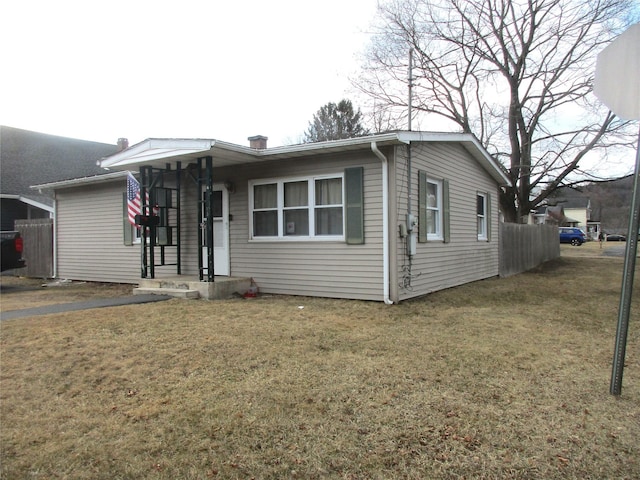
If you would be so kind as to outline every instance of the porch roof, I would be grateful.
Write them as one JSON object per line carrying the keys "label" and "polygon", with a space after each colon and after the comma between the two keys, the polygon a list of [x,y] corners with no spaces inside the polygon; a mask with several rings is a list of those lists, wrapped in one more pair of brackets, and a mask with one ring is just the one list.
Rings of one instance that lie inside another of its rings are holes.
{"label": "porch roof", "polygon": [[416,142],[441,142],[460,143],[492,176],[501,185],[509,184],[508,178],[499,165],[480,144],[476,137],[470,134],[451,133],[399,131],[395,132],[340,140],[283,146],[264,149],[257,149],[212,139],[166,139],[150,138],[99,161],[99,165],[110,170],[128,170],[142,166],[152,166],[163,167],[168,164],[174,167],[177,162],[187,164],[199,158],[211,156],[215,167],[247,164],[275,160],[306,157],[326,153],[340,153],[370,149],[373,142],[379,147]]}
{"label": "porch roof", "polygon": [[139,166],[163,166],[168,163],[173,165],[178,161],[188,163],[202,157],[213,156],[215,166],[228,166],[297,157],[303,157],[320,153],[330,153],[366,149],[373,140],[380,146],[399,143],[397,134],[386,134],[368,137],[362,137],[333,141],[283,146],[265,149],[256,149],[213,139],[169,139],[149,138],[120,152],[104,158],[98,162],[101,167],[116,170],[128,169]]}

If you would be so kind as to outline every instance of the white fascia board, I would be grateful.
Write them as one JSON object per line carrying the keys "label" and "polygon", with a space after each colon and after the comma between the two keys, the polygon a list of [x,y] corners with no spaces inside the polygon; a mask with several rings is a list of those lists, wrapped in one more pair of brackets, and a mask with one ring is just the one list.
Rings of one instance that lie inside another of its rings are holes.
{"label": "white fascia board", "polygon": [[320,153],[330,153],[369,147],[372,141],[379,145],[398,144],[416,142],[438,142],[459,143],[465,147],[493,177],[500,185],[509,185],[510,181],[499,165],[472,134],[445,132],[398,131],[394,132],[339,140],[293,145],[280,146],[261,150],[211,139],[148,139],[124,150],[99,161],[101,167],[125,168],[129,166],[152,163],[179,157],[192,158],[199,153],[204,154],[216,149],[229,151],[244,156],[247,162],[252,158],[264,160],[282,158],[299,155],[304,156]]}
{"label": "white fascia board", "polygon": [[30,188],[38,191],[47,190],[53,190],[91,184],[105,183],[120,179],[125,179],[129,172],[125,171],[119,171],[115,172],[112,172],[100,175],[96,175],[88,177],[83,177],[36,185],[31,186]]}
{"label": "white fascia board", "polygon": [[209,139],[152,139],[146,140],[113,155],[102,159],[98,163],[102,168],[113,167],[119,167],[137,164],[189,154],[208,151],[215,145],[216,141]]}
{"label": "white fascia board", "polygon": [[54,213],[54,207],[34,200],[27,197],[21,195],[1,194],[0,198],[7,199],[17,200],[21,202],[29,205],[49,212],[50,213]]}
{"label": "white fascia board", "polygon": [[499,164],[487,151],[474,134],[468,133],[442,132],[400,132],[400,138],[407,142],[417,141],[426,142],[449,142],[460,143],[488,172],[500,185],[504,185],[511,186],[510,180]]}
{"label": "white fascia board", "polygon": [[169,161],[173,158],[194,158],[199,153],[216,152],[214,150],[232,152],[235,158],[244,158],[248,163],[252,159],[260,159],[267,160],[299,155],[303,156],[318,153],[339,151],[362,147],[369,148],[371,141],[375,141],[379,144],[402,143],[397,133],[385,134],[332,141],[274,147],[262,150],[216,140],[184,139],[148,139],[127,149],[99,161],[99,165],[104,168],[119,168],[162,161]]}
{"label": "white fascia board", "polygon": [[401,139],[399,133],[389,133],[376,135],[321,142],[294,145],[282,146],[256,151],[260,155],[268,156],[271,155],[276,156],[284,154],[295,153],[317,152],[329,150],[339,150],[346,147],[361,146],[368,149],[372,141],[378,144],[382,144],[390,142],[399,143],[408,143]]}
{"label": "white fascia board", "polygon": [[36,201],[23,196],[21,196],[20,199],[22,202],[32,206],[49,212],[49,213],[53,213],[54,211],[54,207],[43,203],[39,202]]}

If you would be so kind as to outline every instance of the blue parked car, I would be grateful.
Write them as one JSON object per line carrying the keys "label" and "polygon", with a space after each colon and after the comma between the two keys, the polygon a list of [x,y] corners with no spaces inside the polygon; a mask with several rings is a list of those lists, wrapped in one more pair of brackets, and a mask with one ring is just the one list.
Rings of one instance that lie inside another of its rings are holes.
{"label": "blue parked car", "polygon": [[580,246],[586,241],[586,237],[583,231],[576,227],[559,227],[559,235],[560,243],[569,243],[574,246]]}

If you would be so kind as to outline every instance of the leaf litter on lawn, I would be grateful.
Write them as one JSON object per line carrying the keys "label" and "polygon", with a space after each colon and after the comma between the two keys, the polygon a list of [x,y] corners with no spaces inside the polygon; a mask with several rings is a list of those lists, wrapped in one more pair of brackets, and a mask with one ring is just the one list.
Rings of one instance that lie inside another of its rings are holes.
{"label": "leaf litter on lawn", "polygon": [[1,332],[0,410],[2,478],[386,478],[640,478],[640,377],[638,311],[633,307],[622,397],[612,397],[608,390],[622,263],[620,259],[561,258],[533,271],[505,279],[488,279],[391,306],[369,302],[269,295],[255,300],[191,301],[180,300],[4,321]]}

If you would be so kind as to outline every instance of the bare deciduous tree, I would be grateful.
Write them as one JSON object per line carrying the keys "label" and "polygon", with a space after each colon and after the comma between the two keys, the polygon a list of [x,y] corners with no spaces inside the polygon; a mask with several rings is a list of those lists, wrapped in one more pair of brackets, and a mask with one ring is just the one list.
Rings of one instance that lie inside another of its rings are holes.
{"label": "bare deciduous tree", "polygon": [[438,117],[441,126],[443,117],[453,128],[475,134],[488,151],[499,159],[507,171],[513,186],[501,190],[501,207],[507,221],[518,222],[560,185],[566,184],[582,159],[598,150],[626,142],[618,136],[626,126],[598,103],[591,93],[597,53],[631,22],[632,0],[391,0],[380,7],[380,26],[366,55],[362,76],[353,83],[386,112],[407,112],[408,51],[413,49],[413,113],[422,123]]}

